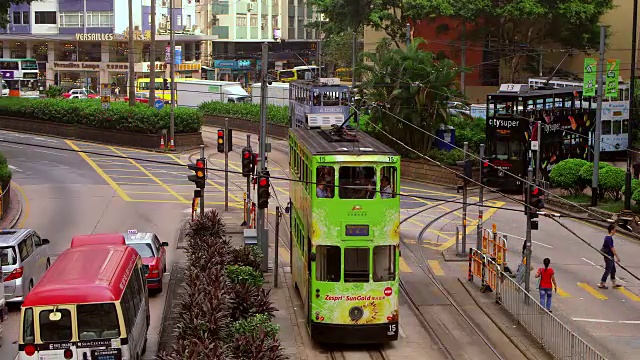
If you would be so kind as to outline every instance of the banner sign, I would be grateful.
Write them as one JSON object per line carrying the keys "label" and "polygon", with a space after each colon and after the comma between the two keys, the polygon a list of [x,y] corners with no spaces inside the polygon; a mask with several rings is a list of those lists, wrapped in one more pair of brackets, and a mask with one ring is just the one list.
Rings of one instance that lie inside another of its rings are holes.
{"label": "banner sign", "polygon": [[608,59],[606,65],[606,87],[605,96],[609,97],[618,98],[618,84],[620,65],[620,60],[614,59]]}
{"label": "banner sign", "polygon": [[597,75],[597,60],[592,58],[584,58],[584,70],[583,97],[592,97],[596,95]]}

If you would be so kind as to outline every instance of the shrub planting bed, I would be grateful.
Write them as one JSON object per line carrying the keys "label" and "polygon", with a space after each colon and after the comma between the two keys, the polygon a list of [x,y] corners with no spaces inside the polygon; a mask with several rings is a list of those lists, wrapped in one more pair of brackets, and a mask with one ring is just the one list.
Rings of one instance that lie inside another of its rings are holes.
{"label": "shrub planting bed", "polygon": [[[248,120],[258,122],[260,118],[260,105],[251,103],[226,103],[214,101],[210,101],[200,105],[199,108],[203,115],[228,117]],[[267,119],[268,123],[283,125],[288,125],[289,121],[289,112],[288,107],[279,106],[268,104]]]}
{"label": "shrub planting bed", "polygon": [[0,155],[0,193],[5,190],[12,178],[12,173],[8,166],[8,163],[6,158],[1,152]]}
{"label": "shrub planting bed", "polygon": [[[133,107],[124,102],[110,102],[110,109],[103,109],[99,99],[62,99],[56,98],[34,99],[15,97],[5,97],[0,100],[0,115],[5,116],[30,119],[62,124],[81,125],[102,129],[145,134],[154,134],[164,129],[169,129],[170,119],[170,112],[168,106],[159,111],[154,108],[150,108],[147,104],[139,104]],[[195,109],[177,107],[174,112],[175,133],[192,133],[199,132],[204,122],[202,113]]]}
{"label": "shrub planting bed", "polygon": [[176,329],[176,342],[169,351],[159,354],[158,358],[162,360],[181,360],[185,359],[202,360],[234,359],[241,360],[275,360],[286,359],[282,352],[278,337],[279,327],[271,322],[275,309],[270,300],[270,291],[262,288],[263,276],[259,270],[261,254],[254,248],[233,248],[224,236],[224,223],[216,211],[211,209],[204,217],[190,222],[187,234],[187,253],[188,263],[185,276],[184,293],[177,306],[178,322]]}

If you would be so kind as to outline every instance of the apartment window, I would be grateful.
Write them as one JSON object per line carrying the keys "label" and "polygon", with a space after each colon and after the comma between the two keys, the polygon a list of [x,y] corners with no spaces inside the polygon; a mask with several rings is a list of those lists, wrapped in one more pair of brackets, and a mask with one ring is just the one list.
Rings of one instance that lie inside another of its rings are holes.
{"label": "apartment window", "polygon": [[182,26],[182,19],[181,15],[177,15],[176,18],[176,25],[178,26]]}
{"label": "apartment window", "polygon": [[105,12],[94,11],[90,12],[87,12],[87,27],[114,27],[114,16],[112,12]]}
{"label": "apartment window", "polygon": [[23,11],[22,14],[22,24],[24,25],[28,25],[30,24],[30,20],[29,16],[30,12],[28,11]]}
{"label": "apartment window", "polygon": [[13,14],[13,24],[18,25],[22,23],[21,20],[21,12],[17,11],[14,11]]}
{"label": "apartment window", "polygon": [[57,23],[56,20],[56,12],[54,11],[36,11],[35,14],[35,24],[43,24],[54,25]]}
{"label": "apartment window", "polygon": [[250,26],[252,26],[253,27],[258,26],[258,18],[257,14],[251,14],[250,17]]}
{"label": "apartment window", "polygon": [[236,26],[247,26],[247,20],[246,15],[243,15],[239,14],[237,15],[236,16]]}
{"label": "apartment window", "polygon": [[274,28],[278,28],[278,16],[274,15],[273,17],[272,15],[272,27]]}
{"label": "apartment window", "polygon": [[60,27],[79,27],[83,26],[83,15],[78,12],[61,12],[59,15],[59,21]]}

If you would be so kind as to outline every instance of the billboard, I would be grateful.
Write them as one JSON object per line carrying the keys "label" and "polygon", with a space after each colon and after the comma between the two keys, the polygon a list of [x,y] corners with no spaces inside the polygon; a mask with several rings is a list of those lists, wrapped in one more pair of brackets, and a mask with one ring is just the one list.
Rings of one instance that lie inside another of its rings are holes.
{"label": "billboard", "polygon": [[[133,8],[133,17],[134,39],[141,40],[146,40],[150,39],[151,24],[151,1],[156,1],[156,27],[158,35],[164,35],[168,34],[171,26],[169,5],[170,6],[171,1],[167,0],[131,0]],[[177,37],[181,34],[195,34],[200,32],[196,23],[195,0],[174,0],[173,16],[174,24],[173,28]],[[128,39],[129,24],[128,13],[129,0],[114,0],[114,7],[119,12],[115,17],[114,32],[117,39],[122,40]]]}

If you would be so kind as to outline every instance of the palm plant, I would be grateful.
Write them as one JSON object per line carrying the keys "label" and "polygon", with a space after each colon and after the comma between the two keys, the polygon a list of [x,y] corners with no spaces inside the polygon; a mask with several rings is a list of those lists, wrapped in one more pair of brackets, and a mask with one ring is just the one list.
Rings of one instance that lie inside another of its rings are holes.
{"label": "palm plant", "polygon": [[[417,39],[405,49],[393,48],[390,40],[383,40],[377,47],[375,52],[363,54],[365,60],[360,69],[363,76],[362,89],[367,100],[378,105],[371,114],[370,122],[406,145],[421,152],[427,152],[431,147],[433,137],[415,129],[411,124],[432,134],[442,124],[446,123],[450,116],[447,102],[464,97],[459,88],[457,79],[462,70],[450,59],[438,60],[434,54],[420,49],[421,45],[426,42],[422,39]],[[401,118],[408,123],[399,120],[396,116]]]}

